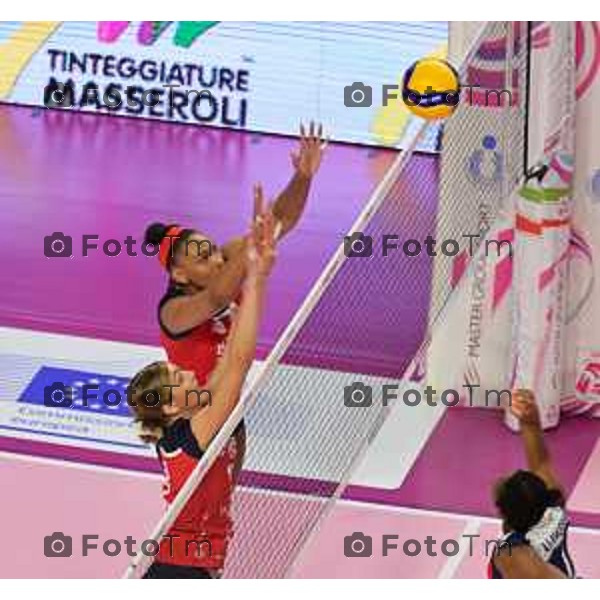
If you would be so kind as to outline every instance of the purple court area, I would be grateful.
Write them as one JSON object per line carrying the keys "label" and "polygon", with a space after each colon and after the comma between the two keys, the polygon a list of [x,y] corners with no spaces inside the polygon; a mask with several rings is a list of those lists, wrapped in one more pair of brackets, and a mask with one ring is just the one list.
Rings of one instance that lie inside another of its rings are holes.
{"label": "purple court area", "polygon": [[[511,432],[503,425],[501,413],[494,409],[452,408],[447,411],[427,442],[402,485],[396,491],[350,486],[345,490],[345,497],[354,500],[476,515],[496,516],[492,498],[492,487],[499,479],[517,469],[527,469],[522,443],[518,435]],[[564,418],[557,429],[546,432],[545,437],[559,477],[570,497],[600,436],[600,419]],[[573,523],[580,526],[600,528],[600,514],[570,511]]]}
{"label": "purple court area", "polygon": [[[260,181],[271,198],[284,188],[291,175],[290,151],[297,145],[295,139],[233,131],[2,105],[0,109],[0,192],[2,203],[4,269],[0,275],[0,325],[97,338],[159,345],[155,309],[166,282],[156,258],[143,257],[137,244],[138,257],[128,257],[124,244],[120,256],[108,257],[98,250],[82,258],[82,234],[96,234],[100,248],[109,238],[123,242],[128,235],[141,242],[146,224],[157,220],[194,226],[221,243],[245,230],[252,208],[252,185]],[[259,343],[259,357],[266,354],[301,303],[397,153],[349,145],[331,144],[311,191],[308,208],[298,228],[282,243],[278,267],[273,277]],[[407,298],[375,295],[361,308],[360,320],[355,311],[334,309],[335,318],[305,331],[302,354],[316,356],[330,366],[364,372],[364,365],[374,372],[391,372],[409,360],[422,335],[428,301],[429,285],[420,285]],[[427,182],[404,200],[427,216],[417,233],[412,222],[403,217],[403,199],[393,204],[396,217],[386,224],[403,238],[433,232],[436,204],[437,157],[424,155],[415,158]],[[400,281],[407,276],[429,282],[431,259],[416,264],[390,263],[384,277]],[[44,238],[57,231],[73,237],[73,258],[45,258]],[[393,302],[403,313],[400,332],[380,323]],[[366,351],[363,341],[348,335],[359,320],[364,333],[377,336],[378,343]],[[331,335],[321,340],[322,326],[328,327]]]}

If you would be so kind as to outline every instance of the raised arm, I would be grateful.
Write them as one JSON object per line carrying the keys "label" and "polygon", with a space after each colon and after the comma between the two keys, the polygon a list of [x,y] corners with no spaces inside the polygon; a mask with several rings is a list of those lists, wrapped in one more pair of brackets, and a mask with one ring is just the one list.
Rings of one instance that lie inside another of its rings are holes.
{"label": "raised arm", "polygon": [[195,413],[191,419],[192,430],[201,448],[206,448],[225,422],[238,402],[246,376],[252,364],[255,354],[258,327],[263,304],[267,279],[275,259],[274,218],[271,212],[261,214],[262,219],[254,221],[252,231],[248,237],[246,257],[247,276],[244,282],[243,297],[226,345],[225,352],[216,370],[209,379],[208,388],[212,390],[211,397],[211,404]]}
{"label": "raised arm", "polygon": [[305,208],[312,179],[320,167],[322,157],[327,144],[322,139],[323,130],[322,125],[316,126],[312,121],[308,133],[302,124],[300,128],[300,148],[291,154],[292,162],[295,171],[292,178],[286,187],[279,195],[273,205],[272,210],[278,225],[277,237],[284,235],[296,226]]}
{"label": "raised arm", "polygon": [[564,490],[555,472],[550,455],[544,441],[543,432],[540,425],[539,414],[533,393],[529,390],[515,390],[512,395],[511,410],[519,420],[520,424],[521,437],[523,441],[528,468],[546,482],[547,489],[559,491],[564,500]]}

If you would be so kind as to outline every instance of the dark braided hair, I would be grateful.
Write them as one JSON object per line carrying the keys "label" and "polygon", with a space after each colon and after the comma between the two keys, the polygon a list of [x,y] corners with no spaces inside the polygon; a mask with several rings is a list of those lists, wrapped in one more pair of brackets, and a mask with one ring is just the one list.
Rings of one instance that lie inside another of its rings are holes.
{"label": "dark braided hair", "polygon": [[[154,245],[158,247],[166,236],[170,228],[177,226],[176,224],[165,224],[158,222],[156,222],[147,227],[144,238],[144,243]],[[168,253],[167,264],[167,270],[170,270],[174,258],[185,245],[185,242],[195,233],[195,229],[183,229],[180,236],[172,243],[172,252]]]}
{"label": "dark braided hair", "polygon": [[550,504],[549,491],[545,483],[539,476],[532,472],[523,470],[519,470],[497,484],[495,495],[495,503],[508,528],[517,532],[524,534],[539,521]]}

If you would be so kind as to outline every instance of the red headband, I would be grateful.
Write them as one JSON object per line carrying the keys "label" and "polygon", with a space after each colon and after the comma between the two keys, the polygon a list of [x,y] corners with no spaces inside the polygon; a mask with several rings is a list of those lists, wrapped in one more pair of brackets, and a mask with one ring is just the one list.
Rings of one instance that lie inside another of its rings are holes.
{"label": "red headband", "polygon": [[164,237],[160,243],[158,257],[161,264],[166,270],[168,267],[170,254],[174,243],[181,235],[183,228],[178,226],[172,226],[167,229]]}

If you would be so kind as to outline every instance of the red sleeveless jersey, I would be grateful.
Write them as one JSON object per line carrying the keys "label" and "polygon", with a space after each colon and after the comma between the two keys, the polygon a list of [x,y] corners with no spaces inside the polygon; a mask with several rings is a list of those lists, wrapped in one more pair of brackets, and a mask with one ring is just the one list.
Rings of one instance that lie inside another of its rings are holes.
{"label": "red sleeveless jersey", "polygon": [[[161,542],[156,562],[219,570],[223,568],[229,542],[232,536],[231,504],[235,463],[237,452],[235,437],[232,437],[225,448],[216,459],[202,482],[178,516],[175,522]],[[203,455],[192,433],[190,421],[182,417],[166,428],[163,436],[156,446],[164,470],[163,495],[167,503],[171,503]]]}
{"label": "red sleeveless jersey", "polygon": [[183,295],[184,291],[172,286],[159,304],[159,316],[161,344],[167,353],[169,361],[183,369],[193,371],[196,375],[199,384],[204,386],[218,359],[223,353],[225,344],[231,325],[232,310],[235,306],[235,302],[218,312],[205,322],[183,333],[172,334],[167,331],[160,318],[160,309],[171,299]]}
{"label": "red sleeveless jersey", "polygon": [[[235,466],[238,453],[234,435],[213,464],[200,485],[181,512],[160,546],[156,562],[214,569],[223,569],[227,547],[232,534],[232,523],[230,514]],[[200,385],[204,385],[223,351],[231,325],[234,303],[216,314],[204,323],[180,334],[170,334],[160,320],[160,310],[167,301],[184,293],[176,287],[171,287],[159,305],[159,321],[161,328],[161,341],[170,361],[180,367],[194,372]],[[164,473],[163,496],[168,504],[172,502],[202,456],[187,419],[179,419],[166,429],[157,447]]]}

